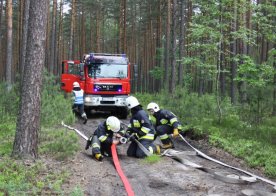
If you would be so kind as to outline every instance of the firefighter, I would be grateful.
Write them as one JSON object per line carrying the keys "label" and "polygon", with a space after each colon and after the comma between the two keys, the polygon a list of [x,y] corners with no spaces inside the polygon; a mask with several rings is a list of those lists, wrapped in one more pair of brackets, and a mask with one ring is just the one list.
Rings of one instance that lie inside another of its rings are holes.
{"label": "firefighter", "polygon": [[142,107],[136,98],[132,96],[131,96],[126,99],[126,100],[127,107],[131,110],[131,114],[132,114],[126,133],[129,136],[127,137],[131,136],[130,140],[131,142],[127,151],[127,155],[132,157],[143,158],[147,155],[140,149],[136,142],[131,140],[135,138],[152,154],[154,153],[156,154],[160,154],[160,148],[159,146],[154,144],[154,129],[150,122],[148,114],[142,109]]}
{"label": "firefighter", "polygon": [[84,111],[84,91],[80,88],[80,84],[78,82],[74,82],[73,85],[73,89],[72,91],[73,97],[72,97],[74,101],[73,108],[72,106],[73,111],[80,114],[83,120],[83,124],[86,124],[87,122],[87,116],[85,112]]}
{"label": "firefighter", "polygon": [[85,149],[87,150],[91,145],[92,149],[92,156],[94,156],[97,160],[102,161],[104,155],[107,156],[111,156],[111,145],[114,144],[116,145],[120,143],[119,139],[124,135],[124,131],[121,127],[121,126],[120,122],[118,118],[114,116],[109,116],[104,122],[100,123],[94,133],[87,141],[87,143]]}
{"label": "firefighter", "polygon": [[147,109],[150,114],[150,119],[154,125],[156,130],[156,135],[160,137],[160,139],[163,145],[162,148],[166,149],[170,148],[174,148],[173,142],[169,136],[170,134],[174,138],[178,136],[180,132],[182,135],[182,126],[180,122],[178,120],[176,115],[170,111],[164,109],[160,109],[157,103],[152,102],[148,104]]}

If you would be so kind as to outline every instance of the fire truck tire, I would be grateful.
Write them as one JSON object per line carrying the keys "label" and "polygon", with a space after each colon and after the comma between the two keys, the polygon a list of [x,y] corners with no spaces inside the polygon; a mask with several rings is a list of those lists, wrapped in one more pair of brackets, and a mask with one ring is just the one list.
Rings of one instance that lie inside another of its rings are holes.
{"label": "fire truck tire", "polygon": [[89,115],[91,111],[91,109],[89,108],[84,108],[84,112],[87,114],[85,115]]}
{"label": "fire truck tire", "polygon": [[122,119],[126,119],[128,115],[128,110],[126,108],[122,108],[122,110],[120,112],[120,116]]}

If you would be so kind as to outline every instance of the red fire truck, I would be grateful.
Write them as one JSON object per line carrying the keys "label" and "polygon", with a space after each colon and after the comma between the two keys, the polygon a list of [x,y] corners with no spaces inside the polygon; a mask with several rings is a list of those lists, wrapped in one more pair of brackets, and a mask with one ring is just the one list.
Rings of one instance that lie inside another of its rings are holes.
{"label": "red fire truck", "polygon": [[68,93],[72,91],[73,86],[73,82],[77,81],[85,93],[84,103],[86,112],[90,112],[91,110],[100,111],[107,111],[121,118],[126,118],[128,114],[128,110],[125,103],[126,98],[128,97],[131,91],[131,67],[128,59],[125,54],[109,54],[95,53],[91,53],[83,57],[85,58],[81,61],[77,60],[67,60],[62,62],[61,89]]}

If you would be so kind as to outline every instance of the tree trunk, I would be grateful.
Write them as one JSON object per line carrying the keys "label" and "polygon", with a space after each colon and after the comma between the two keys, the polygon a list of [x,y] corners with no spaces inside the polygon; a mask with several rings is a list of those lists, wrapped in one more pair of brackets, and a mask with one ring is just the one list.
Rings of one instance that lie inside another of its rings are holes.
{"label": "tree trunk", "polygon": [[12,79],[12,39],[12,22],[13,24],[12,17],[12,0],[7,0],[6,14],[7,18],[7,40],[6,57],[6,72],[5,79],[6,77],[7,89],[9,90],[11,89]]}
{"label": "tree trunk", "polygon": [[126,51],[126,0],[121,0],[120,3],[120,14],[119,29],[120,33],[119,37],[120,41],[120,53],[125,53]]}
{"label": "tree trunk", "polygon": [[167,0],[167,14],[166,31],[166,38],[165,55],[165,61],[164,68],[165,66],[164,72],[165,70],[164,77],[163,88],[168,88],[169,78],[169,73],[170,55],[170,44],[171,38],[170,40],[170,35],[171,27],[170,29],[171,21],[171,0]]}
{"label": "tree trunk", "polygon": [[176,30],[177,16],[178,18],[177,12],[177,8],[176,10],[177,4],[177,0],[173,0],[172,9],[173,18],[172,21],[172,48],[171,59],[172,57],[171,63],[172,61],[171,70],[171,79],[169,91],[172,94],[174,94],[175,90],[177,77],[176,72],[176,38],[176,34],[177,28]]}
{"label": "tree trunk", "polygon": [[53,0],[52,18],[51,36],[50,59],[50,73],[54,74],[54,67],[56,67],[55,63],[56,61],[55,62],[56,56],[56,24],[57,8],[57,0]]}
{"label": "tree trunk", "polygon": [[47,21],[47,12],[44,11],[48,9],[49,4],[48,0],[31,0],[30,4],[29,21],[28,35],[27,41],[26,62],[23,78],[22,84],[22,88],[19,113],[17,121],[16,133],[15,138],[12,155],[16,157],[29,158],[38,158],[38,132],[40,128],[40,114],[42,82],[42,76],[43,68],[45,60],[45,48]]}
{"label": "tree trunk", "polygon": [[[234,39],[232,35],[231,39],[230,50],[231,50],[230,54],[231,60],[231,81],[230,92],[231,102],[232,104],[236,104],[236,82],[233,80],[236,78],[237,72],[237,66],[235,61],[234,58],[235,57],[237,53],[236,49],[237,45],[236,42],[237,42],[235,38]],[[234,0],[234,6],[233,11],[234,11],[232,23],[231,28],[231,32],[236,32],[237,18],[237,2],[238,1]]]}
{"label": "tree trunk", "polygon": [[59,10],[60,8],[59,17],[59,29],[58,34],[57,38],[58,36],[57,49],[58,47],[57,54],[57,63],[56,61],[57,69],[57,74],[60,75],[61,73],[61,68],[60,64],[61,62],[64,58],[63,48],[64,44],[63,39],[63,32],[62,34],[63,30],[63,0],[61,0],[60,3],[60,5]]}
{"label": "tree trunk", "polygon": [[69,60],[72,60],[73,58],[73,50],[74,34],[75,22],[75,18],[76,0],[72,0],[72,4],[71,19],[70,35],[69,46]]}
{"label": "tree trunk", "polygon": [[182,60],[184,56],[184,48],[185,44],[184,40],[185,32],[185,16],[186,18],[185,9],[185,0],[181,0],[180,10],[181,14],[180,28],[179,43],[179,57],[180,61],[179,64],[178,83],[181,88],[183,85],[183,79],[184,69],[183,65]]}
{"label": "tree trunk", "polygon": [[20,55],[20,63],[19,61],[20,67],[20,71],[21,77],[23,77],[25,62],[26,50],[27,40],[28,24],[29,16],[29,12],[30,0],[25,0],[24,3],[23,19],[22,30],[21,42]]}
{"label": "tree trunk", "polygon": [[2,51],[2,47],[3,45],[1,37],[2,39],[2,21],[3,5],[3,0],[0,1],[1,2],[0,9],[0,54],[3,54],[1,55],[0,56],[0,81],[3,81],[3,71],[4,73],[2,65],[5,63],[3,63],[3,59],[4,53]]}
{"label": "tree trunk", "polygon": [[[274,83],[273,81],[274,85],[273,98],[273,108],[272,115],[275,116],[276,116],[276,63],[275,58],[276,60],[276,56],[274,53],[274,60],[273,64],[274,70],[275,71],[274,74]],[[274,44],[274,49],[276,46],[276,44]]]}

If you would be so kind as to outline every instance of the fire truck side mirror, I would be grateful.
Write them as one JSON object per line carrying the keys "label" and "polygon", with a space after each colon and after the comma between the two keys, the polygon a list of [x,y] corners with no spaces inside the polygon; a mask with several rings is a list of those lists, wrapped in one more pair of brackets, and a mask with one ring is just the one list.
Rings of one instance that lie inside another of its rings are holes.
{"label": "fire truck side mirror", "polygon": [[138,65],[136,64],[133,65],[134,71],[134,78],[137,78],[138,76]]}

